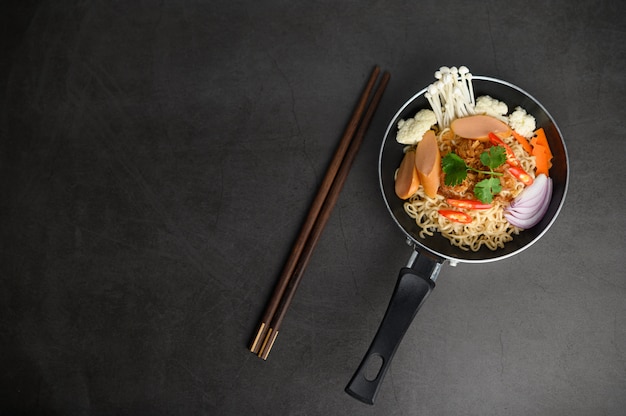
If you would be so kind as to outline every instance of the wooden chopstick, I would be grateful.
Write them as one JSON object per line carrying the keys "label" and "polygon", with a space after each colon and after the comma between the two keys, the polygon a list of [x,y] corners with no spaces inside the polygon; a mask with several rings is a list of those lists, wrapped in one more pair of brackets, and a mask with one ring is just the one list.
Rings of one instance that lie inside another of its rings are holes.
{"label": "wooden chopstick", "polygon": [[[273,346],[280,329],[281,324],[301,281],[314,249],[328,220],[341,191],[370,123],[390,78],[390,74],[385,72],[361,122],[355,135],[345,155],[334,180],[328,192],[325,200],[313,225],[297,262],[273,317],[270,322],[268,330],[257,354],[261,358],[266,360]],[[374,71],[373,75],[378,76],[378,71]],[[368,99],[370,91],[368,91]]]}
{"label": "wooden chopstick", "polygon": [[381,69],[377,65],[373,70],[364,90],[358,101],[355,109],[331,161],[301,229],[296,241],[284,266],[280,276],[263,314],[254,337],[249,348],[251,352],[258,354],[269,331],[269,325],[272,320],[291,277],[312,229],[339,169],[364,112],[369,97]]}

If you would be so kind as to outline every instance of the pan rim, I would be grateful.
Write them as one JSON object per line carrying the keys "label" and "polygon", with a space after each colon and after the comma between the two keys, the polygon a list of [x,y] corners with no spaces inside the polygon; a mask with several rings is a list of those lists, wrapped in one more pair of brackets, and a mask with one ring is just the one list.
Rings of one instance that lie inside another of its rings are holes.
{"label": "pan rim", "polygon": [[549,230],[556,220],[564,204],[569,185],[569,158],[564,139],[560,129],[552,116],[543,105],[533,96],[523,89],[509,82],[493,77],[479,75],[475,75],[472,79],[490,82],[503,85],[516,90],[534,102],[545,114],[554,126],[558,133],[563,148],[566,167],[563,188],[563,195],[557,206],[554,214],[550,220],[545,226],[531,241],[512,251],[501,255],[487,258],[477,259],[467,259],[449,255],[433,249],[421,242],[399,222],[385,194],[383,181],[382,162],[385,145],[390,136],[390,132],[396,128],[396,122],[405,109],[426,92],[428,87],[422,89],[410,97],[398,110],[393,116],[387,127],[380,147],[378,159],[378,167],[379,189],[386,207],[393,220],[402,231],[414,250],[420,251],[424,250],[435,256],[440,258],[444,261],[448,261],[452,264],[461,263],[487,263],[505,259],[518,254],[530,247],[535,243]]}

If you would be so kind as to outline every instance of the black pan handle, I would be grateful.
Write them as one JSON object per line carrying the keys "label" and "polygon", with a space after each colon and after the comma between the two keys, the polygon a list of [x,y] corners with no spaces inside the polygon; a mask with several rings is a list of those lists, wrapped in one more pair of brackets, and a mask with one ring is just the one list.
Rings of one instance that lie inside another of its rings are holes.
{"label": "black pan handle", "polygon": [[367,404],[373,405],[385,374],[402,339],[421,306],[435,286],[435,281],[440,269],[443,259],[420,253],[416,260],[411,267],[405,267],[401,269],[394,291],[384,317],[368,350],[355,373],[345,389],[346,393]]}

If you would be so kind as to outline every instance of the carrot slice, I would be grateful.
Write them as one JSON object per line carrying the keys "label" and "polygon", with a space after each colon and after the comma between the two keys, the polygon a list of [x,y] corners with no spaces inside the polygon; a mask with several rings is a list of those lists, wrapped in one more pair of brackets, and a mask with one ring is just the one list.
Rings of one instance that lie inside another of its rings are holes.
{"label": "carrot slice", "polygon": [[530,144],[534,146],[537,144],[544,146],[548,153],[550,160],[553,156],[553,155],[550,149],[545,132],[543,128],[540,128],[535,131],[534,137],[531,140]]}
{"label": "carrot slice", "polygon": [[431,129],[424,134],[422,139],[418,144],[415,156],[415,165],[421,183],[427,196],[434,198],[437,193],[440,183],[441,160],[440,153],[435,133]]}
{"label": "carrot slice", "polygon": [[512,133],[515,139],[521,144],[523,148],[529,155],[532,154],[532,147],[531,145],[525,137],[513,130],[512,129]]}
{"label": "carrot slice", "polygon": [[551,151],[543,128],[540,128],[535,131],[535,134],[531,140],[530,143],[533,147],[532,155],[535,156],[536,166],[536,176],[542,173],[548,176],[549,169],[552,167],[552,162],[553,155]]}
{"label": "carrot slice", "polygon": [[455,134],[464,138],[481,140],[482,141],[488,141],[488,136],[490,132],[492,132],[499,136],[503,136],[506,137],[510,131],[510,127],[502,121],[494,117],[486,115],[473,115],[453,120],[450,126],[452,130]]}
{"label": "carrot slice", "polygon": [[395,190],[396,194],[399,198],[404,200],[410,197],[418,191],[420,183],[418,173],[415,164],[415,149],[410,149],[405,153],[398,170],[395,181]]}
{"label": "carrot slice", "polygon": [[551,159],[549,155],[549,151],[543,146],[538,144],[533,148],[533,156],[535,156],[536,168],[536,172],[535,170],[536,175],[542,174],[542,173],[549,177],[548,172],[551,166]]}

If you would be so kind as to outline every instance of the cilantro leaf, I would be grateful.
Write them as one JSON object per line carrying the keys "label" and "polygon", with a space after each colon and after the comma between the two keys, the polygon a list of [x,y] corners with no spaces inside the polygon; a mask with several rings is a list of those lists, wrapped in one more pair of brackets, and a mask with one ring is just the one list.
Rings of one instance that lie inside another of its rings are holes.
{"label": "cilantro leaf", "polygon": [[477,183],[474,188],[474,195],[482,202],[487,203],[491,203],[494,195],[498,194],[502,189],[498,176],[503,174],[493,170],[506,162],[506,152],[504,148],[500,146],[492,146],[488,150],[481,153],[480,158],[482,164],[489,168],[489,172],[469,167],[462,158],[453,152],[449,153],[442,158],[442,169],[445,174],[444,184],[448,186],[455,186],[461,184],[465,179],[469,170],[482,174],[490,175],[490,177]]}
{"label": "cilantro leaf", "polygon": [[503,164],[506,160],[506,152],[503,146],[491,146],[488,151],[483,152],[480,156],[480,160],[482,164],[488,167],[492,170],[498,167]]}
{"label": "cilantro leaf", "polygon": [[467,166],[464,160],[455,153],[452,152],[445,155],[442,160],[442,169],[446,175],[445,176],[444,183],[448,186],[455,186],[460,184],[467,176]]}
{"label": "cilantro leaf", "polygon": [[493,196],[501,191],[501,186],[499,178],[490,177],[492,178],[485,179],[477,183],[474,188],[474,194],[481,202],[486,203],[491,203],[493,199]]}

